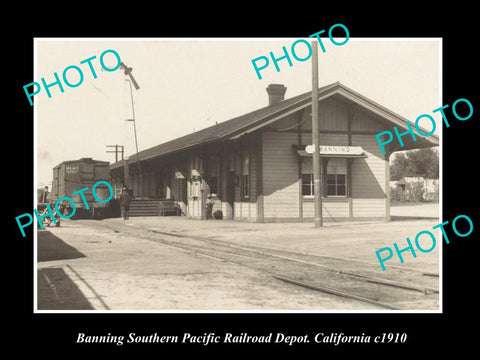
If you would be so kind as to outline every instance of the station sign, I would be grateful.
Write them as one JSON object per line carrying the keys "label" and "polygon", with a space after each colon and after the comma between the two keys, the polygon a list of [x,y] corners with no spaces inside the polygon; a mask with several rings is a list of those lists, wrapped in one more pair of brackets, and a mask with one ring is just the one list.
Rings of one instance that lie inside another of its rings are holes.
{"label": "station sign", "polygon": [[[320,145],[320,154],[323,155],[362,155],[364,151],[361,146],[342,146],[324,145]],[[305,152],[308,154],[314,154],[314,145],[307,145],[305,148]]]}

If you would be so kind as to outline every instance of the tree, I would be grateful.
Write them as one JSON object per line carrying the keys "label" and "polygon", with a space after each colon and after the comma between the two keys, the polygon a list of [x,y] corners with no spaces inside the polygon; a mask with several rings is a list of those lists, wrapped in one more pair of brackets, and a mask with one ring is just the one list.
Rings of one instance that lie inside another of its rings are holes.
{"label": "tree", "polygon": [[415,163],[410,160],[409,152],[403,152],[397,154],[392,163],[390,167],[391,175],[391,180],[398,180],[406,176],[415,176],[419,174]]}
{"label": "tree", "polygon": [[428,179],[438,179],[439,175],[439,159],[438,152],[431,148],[425,148],[410,152],[408,158],[411,163],[416,170],[417,174],[423,174],[424,177]]}
{"label": "tree", "polygon": [[391,180],[398,180],[406,176],[422,176],[431,179],[438,179],[439,175],[439,159],[438,152],[432,148],[424,148],[422,149],[412,150],[400,153],[397,153],[390,166],[390,176]]}

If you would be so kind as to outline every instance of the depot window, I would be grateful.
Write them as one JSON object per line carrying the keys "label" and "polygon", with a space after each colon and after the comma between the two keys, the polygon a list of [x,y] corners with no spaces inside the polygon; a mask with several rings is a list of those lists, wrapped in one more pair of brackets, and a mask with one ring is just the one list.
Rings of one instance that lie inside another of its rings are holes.
{"label": "depot window", "polygon": [[[322,178],[323,196],[330,197],[347,197],[347,161],[343,158],[326,158],[321,160],[323,160]],[[315,196],[314,189],[314,181],[312,163],[312,157],[307,158],[307,157],[302,160],[302,195],[307,198]]]}
{"label": "depot window", "polygon": [[327,196],[334,197],[345,197],[347,193],[347,168],[346,159],[338,158],[328,159],[327,166],[326,193]]}
{"label": "depot window", "polygon": [[314,195],[314,182],[312,162],[312,158],[310,157],[304,157],[302,163],[302,195],[305,197],[313,197]]}

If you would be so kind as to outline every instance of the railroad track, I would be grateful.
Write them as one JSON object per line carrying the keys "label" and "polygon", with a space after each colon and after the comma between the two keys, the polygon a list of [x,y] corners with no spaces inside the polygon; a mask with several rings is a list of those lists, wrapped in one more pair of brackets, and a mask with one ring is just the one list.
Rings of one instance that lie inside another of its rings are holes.
{"label": "railroad track", "polygon": [[437,310],[439,297],[438,282],[438,275],[401,267],[389,269],[389,273],[382,272],[374,264],[356,262],[348,259],[342,259],[261,247],[241,245],[215,239],[147,229],[143,229],[122,224],[114,224],[89,220],[81,220],[95,227],[107,228],[125,235],[138,237],[184,250],[198,255],[232,263],[267,273],[277,280],[305,288],[326,293],[356,301],[372,304],[380,309],[401,310]]}

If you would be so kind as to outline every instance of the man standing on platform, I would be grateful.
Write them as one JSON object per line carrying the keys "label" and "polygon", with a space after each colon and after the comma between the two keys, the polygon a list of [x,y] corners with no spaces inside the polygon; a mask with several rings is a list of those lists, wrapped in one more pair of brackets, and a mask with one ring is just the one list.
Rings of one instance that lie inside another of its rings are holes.
{"label": "man standing on platform", "polygon": [[120,197],[121,212],[121,216],[125,219],[123,220],[128,220],[129,218],[129,211],[130,203],[132,199],[132,196],[126,186],[124,186],[122,190],[122,193]]}
{"label": "man standing on platform", "polygon": [[214,200],[212,194],[210,194],[207,196],[206,209],[206,216],[207,220],[213,219],[212,218],[212,212],[214,204]]}

